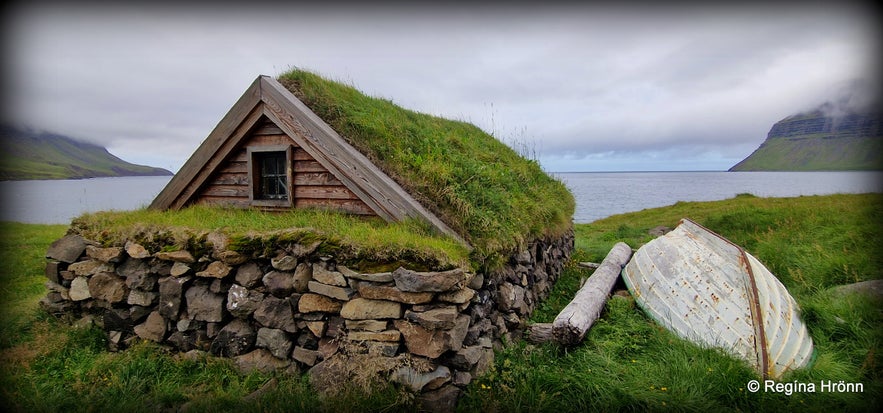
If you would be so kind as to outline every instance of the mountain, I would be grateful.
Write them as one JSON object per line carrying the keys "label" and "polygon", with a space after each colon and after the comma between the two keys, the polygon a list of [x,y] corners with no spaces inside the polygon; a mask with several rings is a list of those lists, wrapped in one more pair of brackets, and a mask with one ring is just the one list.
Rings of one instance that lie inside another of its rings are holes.
{"label": "mountain", "polygon": [[0,125],[0,180],[55,179],[71,179],[124,176],[150,176],[173,175],[168,170],[129,163],[111,154],[103,147],[94,144],[82,142],[66,136],[47,132],[41,132],[18,128],[7,125]]}
{"label": "mountain", "polygon": [[774,170],[791,171],[835,170],[883,170],[883,117],[879,106],[854,107],[841,100],[836,103],[828,102],[810,111],[786,117],[773,125],[764,142],[749,156],[732,167],[729,171],[770,171]]}

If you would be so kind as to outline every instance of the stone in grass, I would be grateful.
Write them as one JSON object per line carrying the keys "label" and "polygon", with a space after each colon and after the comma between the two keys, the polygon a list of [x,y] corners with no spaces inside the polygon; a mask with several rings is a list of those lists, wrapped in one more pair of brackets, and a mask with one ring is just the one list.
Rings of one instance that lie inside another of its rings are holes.
{"label": "stone in grass", "polygon": [[422,392],[427,386],[431,389],[437,388],[451,380],[452,375],[450,369],[443,365],[430,372],[421,372],[409,366],[404,366],[397,369],[393,372],[390,378],[393,381],[406,386],[415,392]]}
{"label": "stone in grass", "polygon": [[284,372],[294,374],[298,373],[297,369],[293,366],[291,362],[287,360],[282,360],[273,356],[267,349],[257,349],[253,351],[234,357],[234,362],[241,374],[247,375],[254,371],[257,371],[264,374],[271,374],[275,372]]}
{"label": "stone in grass", "polygon": [[452,412],[454,411],[458,401],[462,394],[462,390],[453,385],[447,385],[439,389],[425,392],[418,397],[418,402],[420,407],[420,411],[433,412]]}
{"label": "stone in grass", "polygon": [[[489,351],[491,360],[493,357],[492,349],[485,348],[480,346],[465,346],[456,352],[447,353],[445,357],[445,364],[462,371],[469,371],[476,367],[480,368],[479,373],[483,372],[486,367],[488,355]],[[483,362],[481,366],[479,366],[479,362]]]}

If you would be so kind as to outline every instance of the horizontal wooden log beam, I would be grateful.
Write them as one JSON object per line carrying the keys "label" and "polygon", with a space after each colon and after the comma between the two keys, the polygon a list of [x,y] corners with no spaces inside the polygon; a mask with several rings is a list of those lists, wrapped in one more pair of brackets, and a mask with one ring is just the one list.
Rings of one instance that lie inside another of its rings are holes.
{"label": "horizontal wooden log beam", "polygon": [[633,251],[627,244],[620,242],[613,247],[597,269],[577,292],[574,298],[558,315],[552,324],[552,336],[557,343],[566,346],[572,346],[581,342],[590,328],[598,318],[623,268],[628,262]]}

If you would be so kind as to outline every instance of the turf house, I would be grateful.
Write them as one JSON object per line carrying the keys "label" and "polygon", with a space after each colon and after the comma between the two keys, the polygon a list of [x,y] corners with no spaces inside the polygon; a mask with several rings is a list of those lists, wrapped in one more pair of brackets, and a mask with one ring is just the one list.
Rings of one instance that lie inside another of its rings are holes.
{"label": "turf house", "polygon": [[414,390],[427,404],[454,404],[463,387],[492,364],[494,349],[523,334],[526,318],[547,295],[573,251],[573,198],[564,185],[542,171],[537,161],[526,159],[476,126],[404,109],[385,99],[367,96],[351,87],[296,68],[275,78],[259,75],[146,210],[87,214],[74,220],[66,236],[52,244],[47,254],[48,295],[40,303],[51,312],[93,317],[107,332],[111,350],[122,350],[137,340],[151,340],[178,352],[204,352],[233,359],[241,368],[308,374],[317,391],[369,376],[393,381]]}

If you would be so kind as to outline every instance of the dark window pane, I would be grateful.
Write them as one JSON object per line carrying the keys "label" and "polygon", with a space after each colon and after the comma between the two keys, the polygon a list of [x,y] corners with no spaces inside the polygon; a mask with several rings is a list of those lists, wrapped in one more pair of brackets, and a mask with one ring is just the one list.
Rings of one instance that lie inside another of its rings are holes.
{"label": "dark window pane", "polygon": [[286,157],[285,152],[268,152],[256,154],[256,159],[259,163],[260,177],[257,197],[260,199],[273,199],[284,200],[288,199],[287,188]]}

